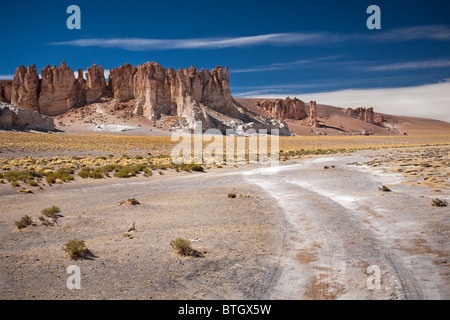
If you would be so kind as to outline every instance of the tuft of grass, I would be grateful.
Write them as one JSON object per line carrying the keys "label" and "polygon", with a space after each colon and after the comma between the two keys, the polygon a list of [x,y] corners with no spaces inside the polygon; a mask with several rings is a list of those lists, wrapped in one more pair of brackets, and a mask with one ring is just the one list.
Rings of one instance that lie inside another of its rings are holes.
{"label": "tuft of grass", "polygon": [[5,179],[9,181],[10,182],[20,182],[18,181],[26,182],[35,178],[36,177],[42,177],[42,174],[38,172],[31,170],[24,170],[20,171],[8,171],[4,173],[3,174]]}
{"label": "tuft of grass", "polygon": [[50,175],[46,176],[46,181],[48,185],[51,185],[55,183],[56,181],[56,177],[55,179],[54,175]]}
{"label": "tuft of grass", "polygon": [[130,198],[127,200],[129,204],[134,205],[138,205],[141,203],[134,198]]}
{"label": "tuft of grass", "polygon": [[72,239],[74,240],[69,240],[68,242],[63,245],[63,250],[67,253],[68,253],[71,260],[84,259],[88,251],[84,240]]}
{"label": "tuft of grass", "polygon": [[227,197],[230,198],[236,198],[236,194],[234,193],[228,193]]}
{"label": "tuft of grass", "polygon": [[98,179],[104,178],[104,169],[100,168],[97,168],[83,167],[79,173],[78,174],[81,178],[85,179],[89,178]]}
{"label": "tuft of grass", "polygon": [[35,187],[39,186],[39,183],[37,181],[33,180],[28,180],[27,183],[29,186]]}
{"label": "tuft of grass", "polygon": [[175,251],[179,254],[185,256],[194,256],[195,251],[194,250],[191,246],[191,242],[189,240],[182,238],[178,238],[174,240],[170,242],[170,244]]}
{"label": "tuft of grass", "polygon": [[50,218],[54,219],[58,217],[58,215],[61,211],[59,207],[55,206],[53,206],[42,210],[41,212],[44,217],[46,218]]}
{"label": "tuft of grass", "polygon": [[387,192],[391,192],[391,188],[390,190],[387,186],[384,185],[380,188],[379,189],[380,191]]}
{"label": "tuft of grass", "polygon": [[448,202],[446,200],[442,200],[438,198],[436,198],[432,200],[432,206],[441,207],[446,207],[448,206]]}
{"label": "tuft of grass", "polygon": [[15,225],[16,225],[18,229],[23,229],[33,224],[33,222],[31,218],[28,215],[24,215],[19,221],[15,221]]}
{"label": "tuft of grass", "polygon": [[190,172],[190,171],[203,172],[204,170],[203,166],[202,166],[199,164],[190,163],[192,164],[187,164],[181,163],[183,164],[180,164],[179,168],[182,170]]}
{"label": "tuft of grass", "polygon": [[20,189],[16,192],[21,193],[32,193],[34,192],[30,189],[20,188],[22,189]]}
{"label": "tuft of grass", "polygon": [[11,186],[16,187],[20,187],[20,183],[17,181],[12,181],[11,184]]}

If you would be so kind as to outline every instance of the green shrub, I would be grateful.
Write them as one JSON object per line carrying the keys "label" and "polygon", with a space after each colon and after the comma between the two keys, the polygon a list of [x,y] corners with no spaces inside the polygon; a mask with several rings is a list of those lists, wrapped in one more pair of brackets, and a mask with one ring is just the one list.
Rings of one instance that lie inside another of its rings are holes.
{"label": "green shrub", "polygon": [[145,168],[147,169],[143,169],[145,170],[143,171],[146,176],[152,176],[152,170],[148,168]]}
{"label": "green shrub", "polygon": [[20,187],[20,183],[17,181],[12,181],[11,184],[11,186],[16,187]]}
{"label": "green shrub", "polygon": [[191,242],[189,240],[182,238],[178,238],[174,240],[170,242],[170,244],[175,251],[179,254],[183,255],[184,256],[193,256],[195,251],[193,250],[191,246]]}
{"label": "green shrub", "polygon": [[104,178],[104,169],[102,168],[97,168],[83,167],[79,173],[77,174],[84,179],[91,178],[95,179],[99,179]]}
{"label": "green shrub", "polygon": [[54,175],[49,175],[47,176],[46,177],[46,181],[48,185],[54,184],[56,181],[56,177],[55,179]]}
{"label": "green shrub", "polygon": [[121,168],[121,169],[116,172],[115,171],[114,177],[123,178],[125,178],[129,177],[129,170],[125,168]]}
{"label": "green shrub", "polygon": [[70,168],[59,168],[53,175],[55,179],[59,179],[63,181],[74,180],[74,178],[72,175],[74,172],[74,170]]}
{"label": "green shrub", "polygon": [[41,212],[43,216],[47,218],[51,218],[53,219],[57,218],[59,213],[61,212],[60,208],[56,206],[53,206],[42,210]]}
{"label": "green shrub", "polygon": [[391,189],[390,189],[384,185],[380,188],[379,189],[380,191],[387,192],[391,192]]}
{"label": "green shrub", "polygon": [[30,187],[31,186],[35,187],[39,186],[39,183],[37,181],[33,180],[28,180],[27,183]]}
{"label": "green shrub", "polygon": [[203,172],[204,170],[203,166],[199,165],[201,164],[196,164],[190,163],[192,164],[187,164],[182,163],[179,167],[181,170],[188,171],[188,172],[191,171]]}
{"label": "green shrub", "polygon": [[141,203],[138,201],[134,198],[130,198],[126,201],[132,205],[138,205]]}
{"label": "green shrub", "polygon": [[16,225],[18,229],[23,229],[33,224],[32,220],[28,215],[24,215],[19,221],[15,221],[15,225]]}
{"label": "green shrub", "polygon": [[448,202],[446,200],[442,200],[438,198],[436,198],[432,200],[432,206],[441,207],[446,207],[448,206]]}
{"label": "green shrub", "polygon": [[78,172],[78,176],[79,176],[84,179],[87,179],[89,176],[89,168],[87,167],[83,167],[79,173]]}
{"label": "green shrub", "polygon": [[25,170],[21,171],[8,171],[3,174],[5,179],[9,182],[17,182],[19,181],[26,182],[35,178],[36,177],[42,177],[42,174],[38,172],[31,170]]}
{"label": "green shrub", "polygon": [[104,174],[101,168],[96,168],[92,170],[91,170],[89,174],[89,177],[95,179],[99,179],[104,178]]}
{"label": "green shrub", "polygon": [[88,251],[83,240],[73,239],[74,240],[70,240],[65,244],[63,246],[63,250],[67,253],[69,254],[70,259],[74,260],[79,259],[81,259],[85,257]]}

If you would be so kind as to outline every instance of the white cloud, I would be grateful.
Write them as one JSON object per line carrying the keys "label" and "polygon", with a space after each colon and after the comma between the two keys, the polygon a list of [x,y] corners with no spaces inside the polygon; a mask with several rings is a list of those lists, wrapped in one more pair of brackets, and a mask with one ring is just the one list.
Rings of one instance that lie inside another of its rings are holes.
{"label": "white cloud", "polygon": [[441,83],[418,86],[398,88],[374,89],[353,89],[330,92],[299,94],[286,94],[278,95],[274,94],[266,95],[255,95],[247,97],[270,98],[284,98],[287,96],[296,97],[305,101],[315,100],[320,104],[324,104],[347,108],[368,107],[374,107],[376,112],[407,116],[412,116],[430,118],[450,122],[450,82],[446,81]]}
{"label": "white cloud", "polygon": [[410,62],[396,63],[384,65],[369,67],[366,69],[369,71],[385,71],[408,70],[428,69],[437,68],[441,68],[450,67],[450,60],[428,60],[426,61],[416,61]]}
{"label": "white cloud", "polygon": [[12,80],[14,77],[14,75],[0,75],[0,80]]}
{"label": "white cloud", "polygon": [[81,47],[91,47],[118,48],[135,51],[146,50],[188,49],[215,49],[235,47],[245,47],[259,45],[285,45],[315,43],[323,43],[327,38],[329,42],[333,36],[331,33],[278,33],[271,34],[241,37],[223,37],[203,38],[181,39],[158,39],[136,38],[124,38],[104,39],[100,38],[92,39],[79,39],[70,41],[56,42],[48,43],[51,45],[65,45]]}
{"label": "white cloud", "polygon": [[317,62],[336,59],[342,57],[342,55],[338,56],[331,56],[323,57],[312,59],[299,60],[291,62],[283,63],[275,63],[267,65],[238,69],[231,69],[232,73],[245,73],[252,72],[273,71],[287,69],[289,69],[293,67],[303,65],[301,66],[309,65],[312,63]]}
{"label": "white cloud", "polygon": [[238,37],[221,37],[178,39],[124,38],[118,38],[106,39],[102,38],[84,39],[48,43],[51,45],[64,45],[80,47],[120,48],[126,50],[138,51],[145,50],[195,49],[216,49],[236,47],[246,47],[260,45],[275,45],[280,46],[303,45],[326,45],[332,43],[341,43],[351,41],[401,42],[415,40],[423,40],[446,41],[450,40],[450,28],[443,25],[428,25],[386,30],[381,31],[374,35],[363,34],[359,33],[351,34],[343,34],[331,32],[278,33],[261,35]]}

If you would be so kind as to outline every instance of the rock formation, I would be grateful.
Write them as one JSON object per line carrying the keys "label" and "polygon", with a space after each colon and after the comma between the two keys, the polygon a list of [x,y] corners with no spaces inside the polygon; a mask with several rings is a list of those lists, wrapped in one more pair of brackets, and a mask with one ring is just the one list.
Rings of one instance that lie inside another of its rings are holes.
{"label": "rock formation", "polygon": [[55,126],[53,118],[39,114],[38,112],[29,110],[22,109],[6,103],[0,102],[0,128],[6,129],[17,128],[21,129],[30,130],[50,131],[55,130]]}
{"label": "rock formation", "polygon": [[310,101],[310,108],[309,125],[312,127],[320,127],[320,126],[317,119],[316,102],[317,101]]}
{"label": "rock formation", "polygon": [[59,67],[47,65],[41,72],[41,90],[39,96],[39,112],[46,115],[57,115],[67,111],[79,103],[79,92],[80,88],[72,69],[66,65],[64,60]]}
{"label": "rock formation", "polygon": [[[211,70],[205,69],[198,70],[193,66],[186,69],[180,69],[176,71],[172,68],[166,69],[156,62],[148,62],[135,67],[129,64],[110,70],[108,83],[106,83],[103,69],[95,64],[87,70],[87,80],[83,76],[83,70],[79,69],[77,79],[72,69],[63,61],[60,67],[47,65],[41,72],[41,81],[34,65],[27,69],[21,66],[17,69],[12,84],[12,104],[27,109],[36,110],[45,115],[59,115],[74,107],[79,107],[99,100],[103,97],[111,96],[119,103],[129,102],[134,104],[135,114],[144,116],[152,120],[157,120],[164,116],[176,116],[185,118],[189,128],[194,128],[195,121],[202,121],[203,129],[218,128],[223,132],[229,128],[241,127],[246,123],[251,127],[257,129],[279,129],[282,135],[290,135],[288,127],[279,120],[275,121],[270,121],[246,109],[235,101],[231,95],[229,84],[229,72],[228,68],[223,69],[219,66]],[[303,102],[297,99],[286,99],[280,112],[274,109],[275,119],[283,119],[283,114],[290,115],[295,118],[305,117]]]}
{"label": "rock formation", "polygon": [[35,65],[29,66],[28,69],[21,65],[16,69],[12,83],[11,92],[11,103],[16,106],[24,109],[31,110],[39,110],[38,97],[39,97],[40,83],[38,73]]}
{"label": "rock formation", "polygon": [[11,94],[12,84],[12,80],[0,80],[0,102],[12,103],[11,102]]}
{"label": "rock formation", "polygon": [[[85,97],[87,104],[98,101],[105,93],[106,89],[106,83],[104,75],[104,71],[103,67],[97,67],[97,63],[88,68],[87,71],[87,76],[85,92],[86,97]],[[83,91],[83,87],[82,83],[84,80],[82,74],[80,76],[80,69],[78,72],[78,82],[80,86],[81,91]],[[82,101],[82,98],[79,97],[79,101]]]}
{"label": "rock formation", "polygon": [[283,119],[302,120],[307,116],[304,102],[296,98],[292,99],[288,97],[284,100],[280,99],[274,100],[268,100],[260,102],[259,106],[263,107],[268,113],[271,118],[278,119]]}
{"label": "rock formation", "polygon": [[373,108],[360,108],[362,107],[354,109],[348,107],[345,111],[346,114],[352,117],[368,123],[375,124],[374,113]]}

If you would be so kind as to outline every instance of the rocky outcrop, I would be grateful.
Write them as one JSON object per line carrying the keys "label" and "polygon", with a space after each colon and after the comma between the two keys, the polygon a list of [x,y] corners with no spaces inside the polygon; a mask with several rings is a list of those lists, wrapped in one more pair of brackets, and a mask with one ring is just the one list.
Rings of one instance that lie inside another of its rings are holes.
{"label": "rocky outcrop", "polygon": [[[92,103],[97,101],[105,94],[106,90],[106,84],[103,67],[97,67],[97,63],[88,68],[87,71],[87,78],[85,87],[81,83],[84,82],[82,75],[80,77],[80,70],[78,73],[78,82],[80,85],[80,91],[85,91],[85,95],[86,103]],[[79,100],[83,100],[80,97]]]}
{"label": "rocky outcrop", "polygon": [[308,121],[310,126],[313,127],[320,127],[320,126],[317,119],[316,101],[310,101],[310,110],[309,121]]}
{"label": "rocky outcrop", "polygon": [[127,63],[118,68],[111,69],[109,77],[109,85],[113,93],[113,97],[119,102],[125,102],[130,100],[134,98],[134,76],[137,72],[137,68]]}
{"label": "rocky outcrop", "polygon": [[262,107],[265,111],[266,110],[270,117],[276,119],[284,119],[301,120],[307,117],[304,102],[296,98],[292,99],[288,97],[284,100],[280,99],[274,100],[267,100],[259,102],[258,105]]}
{"label": "rocky outcrop", "polygon": [[[33,110],[38,110],[41,114],[54,116],[64,113],[72,108],[98,101],[103,97],[111,96],[119,103],[134,103],[134,114],[141,115],[153,120],[157,120],[164,116],[174,116],[183,117],[186,121],[188,128],[193,129],[196,121],[202,121],[203,129],[218,128],[224,132],[229,128],[233,129],[246,123],[255,128],[281,129],[282,134],[290,134],[287,126],[280,121],[271,122],[239,105],[232,97],[229,85],[229,69],[218,66],[210,71],[206,69],[197,70],[194,66],[176,71],[172,68],[166,69],[156,62],[148,62],[135,67],[129,64],[110,70],[108,83],[106,83],[103,69],[95,64],[87,70],[85,81],[83,70],[79,69],[77,79],[72,69],[63,61],[60,67],[47,65],[41,72],[41,81],[34,65],[26,69],[22,66],[17,69],[12,85],[12,103],[17,106]],[[282,115],[286,114],[296,118],[305,117],[303,102],[296,99],[292,100],[287,98],[282,106],[286,110],[278,112],[274,108],[275,119],[284,119]]]}
{"label": "rocky outcrop", "polygon": [[192,104],[190,97],[196,102],[217,111],[236,116],[240,113],[234,108],[235,103],[232,98],[229,86],[229,70],[225,67],[225,73],[221,67],[216,67],[211,73],[208,69],[199,71],[194,66],[176,71],[172,68],[166,69],[156,62],[148,62],[135,67],[129,64],[111,70],[109,78],[114,98],[120,102],[136,99],[137,105],[143,109],[143,115],[151,119],[157,119],[162,115],[182,115],[186,110],[186,104]]}
{"label": "rocky outcrop", "polygon": [[47,65],[41,72],[41,90],[39,96],[39,112],[46,115],[57,115],[65,112],[77,105],[80,101],[80,87],[78,81],[76,82],[75,76],[73,70],[65,64],[64,60],[59,67]]}
{"label": "rocky outcrop", "polygon": [[374,114],[373,108],[360,108],[362,107],[354,109],[348,107],[345,111],[346,114],[352,117],[368,123],[375,124],[376,124]]}
{"label": "rocky outcrop", "polygon": [[[186,69],[180,69],[176,71],[172,68],[166,69],[156,62],[148,62],[135,67],[129,64],[111,70],[109,77],[111,90],[117,102],[122,102],[135,99],[135,113],[153,120],[159,119],[163,116],[180,116],[185,118],[189,128],[194,128],[195,121],[202,121],[203,130],[210,128],[220,128],[223,132],[228,128],[233,128],[243,123],[253,122],[268,126],[264,119],[255,118],[256,114],[252,114],[239,105],[232,97],[229,85],[229,69],[218,66],[210,71],[206,69],[198,70],[192,66]],[[283,132],[288,133],[287,125]],[[224,121],[222,116],[228,120]],[[213,115],[214,111],[218,113]]]}
{"label": "rocky outcrop", "polygon": [[11,92],[11,103],[16,106],[24,109],[38,111],[39,109],[39,105],[38,101],[40,86],[40,82],[36,67],[36,65],[33,65],[26,68],[22,65],[16,69],[12,83]]}
{"label": "rocky outcrop", "polygon": [[20,129],[28,130],[51,131],[55,130],[55,126],[53,118],[39,114],[37,111],[26,110],[21,108],[16,107],[10,104],[0,102],[0,128],[5,129],[19,128]]}
{"label": "rocky outcrop", "polygon": [[12,103],[11,102],[11,94],[12,84],[12,80],[0,80],[0,102]]}

